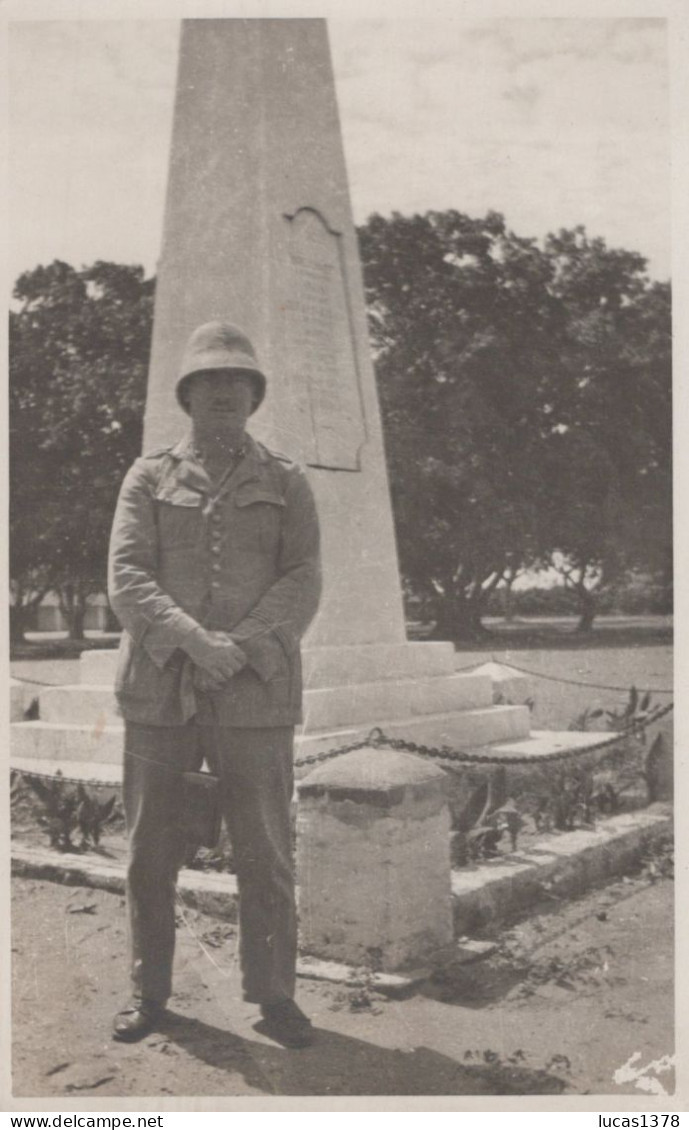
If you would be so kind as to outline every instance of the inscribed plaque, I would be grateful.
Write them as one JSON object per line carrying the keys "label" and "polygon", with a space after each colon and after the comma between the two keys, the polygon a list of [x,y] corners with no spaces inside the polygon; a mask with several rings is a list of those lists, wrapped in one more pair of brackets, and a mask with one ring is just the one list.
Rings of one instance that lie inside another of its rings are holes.
{"label": "inscribed plaque", "polygon": [[289,377],[299,408],[305,462],[315,466],[356,471],[360,469],[359,452],[366,436],[352,323],[339,234],[331,230],[319,214],[311,208],[302,208],[292,217],[286,217],[289,224],[290,293],[285,304],[287,314],[289,349]]}

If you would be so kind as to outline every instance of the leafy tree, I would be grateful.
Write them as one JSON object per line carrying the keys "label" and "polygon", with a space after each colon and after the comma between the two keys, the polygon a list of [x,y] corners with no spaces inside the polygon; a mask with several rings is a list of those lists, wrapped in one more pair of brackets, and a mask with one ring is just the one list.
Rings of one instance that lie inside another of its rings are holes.
{"label": "leafy tree", "polygon": [[503,218],[493,212],[476,221],[454,211],[407,218],[396,214],[389,220],[374,215],[359,233],[382,409],[402,571],[412,590],[427,600],[437,622],[437,635],[453,638],[480,633],[482,616],[489,593],[519,566],[537,559],[539,510],[543,488],[539,459],[544,424],[542,387],[549,379],[552,340],[561,314],[547,291],[552,268],[533,240],[520,239],[507,231]]}
{"label": "leafy tree", "polygon": [[22,638],[27,612],[49,589],[58,592],[73,638],[82,638],[87,595],[104,589],[109,528],[121,478],[140,449],[147,365],[150,343],[154,281],[145,279],[142,267],[100,262],[79,271],[60,260],[21,275],[14,288],[15,309],[10,312],[10,568],[13,612],[11,619],[14,638]]}
{"label": "leafy tree", "polygon": [[359,232],[401,563],[407,589],[427,601],[441,637],[458,638],[479,634],[488,596],[501,583],[508,583],[519,568],[561,561],[580,600],[582,629],[591,625],[595,609],[594,590],[648,559],[647,518],[666,548],[669,534],[669,288],[647,283],[644,260],[634,253],[608,249],[602,240],[589,240],[582,228],[549,237],[543,248],[508,231],[500,214],[474,219],[454,211],[413,216],[371,217]]}
{"label": "leafy tree", "polygon": [[547,393],[547,407],[551,425],[551,440],[543,457],[543,470],[548,482],[544,540],[565,581],[580,599],[580,631],[590,630],[595,615],[597,595],[633,571],[666,572],[671,558],[672,501],[671,312],[669,284],[648,284],[643,258],[635,253],[609,249],[601,239],[589,239],[582,228],[549,237],[544,248],[555,269],[551,291],[567,315],[558,358]]}

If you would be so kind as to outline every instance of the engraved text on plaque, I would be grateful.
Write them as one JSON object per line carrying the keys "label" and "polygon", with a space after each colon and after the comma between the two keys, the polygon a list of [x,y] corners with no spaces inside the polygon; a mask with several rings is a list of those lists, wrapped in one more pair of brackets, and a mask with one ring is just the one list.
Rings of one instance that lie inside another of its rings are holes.
{"label": "engraved text on plaque", "polygon": [[291,291],[286,302],[288,326],[290,382],[299,402],[304,458],[308,464],[338,469],[360,470],[359,452],[366,435],[344,268],[337,233],[332,232],[317,212],[308,207],[287,218],[289,225],[289,254]]}

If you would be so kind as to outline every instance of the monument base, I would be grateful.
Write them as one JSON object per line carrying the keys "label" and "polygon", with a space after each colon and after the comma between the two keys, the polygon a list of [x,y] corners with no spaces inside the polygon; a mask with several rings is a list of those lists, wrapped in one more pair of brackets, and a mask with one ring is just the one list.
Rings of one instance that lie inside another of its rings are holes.
{"label": "monument base", "polygon": [[[373,728],[379,727],[388,737],[405,739],[421,745],[503,754],[508,758],[522,754],[536,763],[550,752],[590,746],[602,738],[600,734],[547,733],[530,735],[530,711],[525,705],[493,705],[495,687],[489,675],[454,672],[454,649],[451,643],[409,643],[362,646],[305,648],[304,724],[297,729],[295,752],[297,776],[302,777],[313,766],[304,764],[305,758],[365,740]],[[59,769],[64,776],[89,781],[120,781],[124,727],[116,711],[113,686],[117,654],[112,650],[83,652],[80,663],[80,682],[71,686],[40,687],[38,720],[13,722],[11,729],[11,765],[18,770],[54,773]]]}

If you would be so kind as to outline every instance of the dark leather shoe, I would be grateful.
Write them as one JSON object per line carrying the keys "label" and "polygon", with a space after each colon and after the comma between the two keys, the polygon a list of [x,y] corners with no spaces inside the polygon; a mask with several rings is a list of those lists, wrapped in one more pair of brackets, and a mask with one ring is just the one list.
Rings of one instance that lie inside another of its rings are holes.
{"label": "dark leather shoe", "polygon": [[284,1046],[292,1048],[303,1048],[313,1044],[315,1037],[311,1022],[301,1010],[293,999],[287,998],[279,1001],[262,1005],[261,1010],[263,1021],[260,1026],[260,1031]]}
{"label": "dark leather shoe", "polygon": [[134,1000],[131,1005],[117,1013],[114,1020],[113,1029],[113,1039],[126,1042],[134,1042],[143,1038],[156,1028],[165,1010],[164,1006],[155,1001],[143,1000]]}

